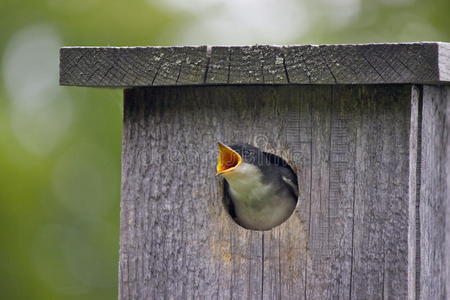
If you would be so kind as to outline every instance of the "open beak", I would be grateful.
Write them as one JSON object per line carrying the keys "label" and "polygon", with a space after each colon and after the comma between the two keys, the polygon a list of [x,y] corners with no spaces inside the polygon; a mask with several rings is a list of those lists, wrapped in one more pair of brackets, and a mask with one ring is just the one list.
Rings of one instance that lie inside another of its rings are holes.
{"label": "open beak", "polygon": [[217,165],[217,175],[220,175],[231,171],[235,169],[242,161],[242,157],[235,151],[229,147],[219,142],[217,144],[219,149],[219,153]]}

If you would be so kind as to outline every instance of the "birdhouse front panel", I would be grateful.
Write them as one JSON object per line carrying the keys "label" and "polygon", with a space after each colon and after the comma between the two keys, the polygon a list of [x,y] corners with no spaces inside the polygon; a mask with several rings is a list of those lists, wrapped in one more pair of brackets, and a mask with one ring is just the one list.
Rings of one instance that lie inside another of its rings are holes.
{"label": "birdhouse front panel", "polygon": [[[408,246],[416,237],[407,235],[410,225],[410,186],[416,184],[410,176],[410,164],[416,162],[409,148],[417,143],[417,131],[412,130],[418,113],[415,97],[417,91],[412,85],[315,85],[293,85],[289,86],[228,86],[131,88],[125,91],[120,267],[121,299],[338,299],[381,299],[382,295],[392,299],[406,299],[408,294],[408,263],[414,254],[408,253]],[[265,152],[275,154],[287,162],[298,176],[298,201],[293,214],[283,223],[270,230],[262,231],[245,229],[235,222],[224,204],[224,182],[216,170],[218,156],[217,141],[227,145],[249,144]]]}

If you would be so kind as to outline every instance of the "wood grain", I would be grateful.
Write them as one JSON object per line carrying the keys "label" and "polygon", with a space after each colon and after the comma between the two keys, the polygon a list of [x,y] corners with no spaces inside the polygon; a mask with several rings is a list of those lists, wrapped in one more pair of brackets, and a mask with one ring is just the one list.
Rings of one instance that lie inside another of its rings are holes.
{"label": "wood grain", "polygon": [[376,294],[377,298],[390,299],[403,299],[407,297],[408,235],[409,205],[408,201],[409,177],[409,143],[410,121],[410,102],[411,90],[408,88],[369,90],[363,87],[358,101],[365,104],[361,107],[360,123],[357,128],[358,134],[358,145],[356,149],[355,182],[355,193],[353,247],[352,288],[351,295],[357,299],[370,299]]}
{"label": "wood grain", "polygon": [[423,86],[422,142],[421,153],[422,158],[419,213],[420,225],[420,299],[448,299],[450,290],[450,182],[450,88],[445,86]]}
{"label": "wood grain", "polygon": [[450,43],[422,42],[420,43],[335,45],[269,46],[244,46],[240,47],[214,46],[208,52],[206,46],[192,47],[65,47],[60,49],[60,85],[104,87],[125,87],[191,85],[292,84],[337,84],[418,83],[450,83]]}
{"label": "wood grain", "polygon": [[420,221],[419,217],[421,168],[422,160],[421,152],[422,132],[422,86],[412,86],[411,97],[410,140],[409,148],[410,153],[409,168],[409,214],[408,247],[408,299],[419,299],[420,291]]}
{"label": "wood grain", "polygon": [[183,47],[67,47],[60,50],[60,85],[115,87],[181,85],[197,84],[203,82],[207,66],[207,46],[195,47]]}
{"label": "wood grain", "polygon": [[[408,258],[409,202],[410,86],[266,86],[137,88],[126,90],[123,147],[123,168],[121,214],[120,299],[391,299],[406,298],[408,294]],[[264,233],[248,231],[240,227],[229,218],[221,202],[222,190],[221,181],[214,174],[217,139],[226,143],[247,142],[286,158],[298,173],[300,194],[298,207],[289,220],[280,226]]]}
{"label": "wood grain", "polygon": [[283,50],[281,47],[263,46],[243,46],[241,47],[212,47],[211,60],[210,59],[208,76],[206,78],[206,84],[283,84],[288,83],[284,65]]}
{"label": "wood grain", "polygon": [[440,71],[439,77],[442,81],[446,82],[450,82],[450,43],[439,43],[439,49],[438,47],[439,55],[438,61],[439,63],[439,73]]}

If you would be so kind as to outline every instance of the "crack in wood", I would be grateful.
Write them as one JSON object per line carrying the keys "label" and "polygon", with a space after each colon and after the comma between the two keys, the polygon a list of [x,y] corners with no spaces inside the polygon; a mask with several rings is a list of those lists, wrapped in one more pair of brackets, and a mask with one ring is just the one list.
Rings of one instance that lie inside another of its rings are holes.
{"label": "crack in wood", "polygon": [[203,79],[203,83],[206,84],[208,76],[208,72],[210,67],[211,56],[212,52],[212,48],[211,46],[207,46],[206,57],[206,65]]}
{"label": "crack in wood", "polygon": [[416,264],[415,273],[415,279],[416,297],[418,300],[421,296],[421,233],[420,210],[420,206],[422,174],[421,170],[422,162],[422,128],[423,106],[423,87],[418,87],[419,91],[418,100],[417,132],[416,167],[416,209],[415,214],[416,237],[416,247],[415,260]]}
{"label": "crack in wood", "polygon": [[288,70],[287,70],[285,57],[283,52],[282,51],[283,59],[283,65],[286,78],[288,84],[292,83],[290,81]]}

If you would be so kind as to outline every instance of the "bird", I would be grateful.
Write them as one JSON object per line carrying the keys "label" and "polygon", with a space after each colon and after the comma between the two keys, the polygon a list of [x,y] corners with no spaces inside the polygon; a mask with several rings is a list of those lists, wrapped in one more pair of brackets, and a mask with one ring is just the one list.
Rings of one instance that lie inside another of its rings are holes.
{"label": "bird", "polygon": [[299,193],[297,175],[285,160],[278,156],[264,151],[249,144],[237,144],[228,146],[218,141],[217,145],[219,151],[216,169],[216,174],[224,178],[224,195],[223,202],[233,220],[241,226],[249,230],[264,231],[269,230],[281,224],[289,218],[296,207]]}

